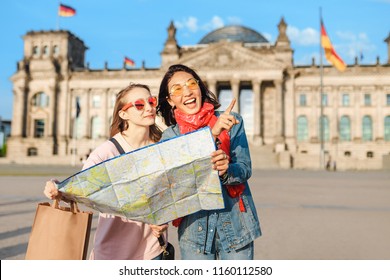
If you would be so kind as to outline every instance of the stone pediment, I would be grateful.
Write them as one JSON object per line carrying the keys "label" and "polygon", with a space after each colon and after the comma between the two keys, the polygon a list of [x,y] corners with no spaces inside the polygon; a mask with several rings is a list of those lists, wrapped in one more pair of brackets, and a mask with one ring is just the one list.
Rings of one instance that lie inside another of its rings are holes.
{"label": "stone pediment", "polygon": [[234,69],[240,68],[245,69],[254,69],[258,70],[265,69],[284,69],[285,65],[281,62],[275,59],[275,56],[270,52],[262,54],[245,47],[239,43],[220,42],[216,44],[212,44],[206,47],[194,51],[190,54],[187,54],[180,58],[178,62],[179,63],[195,67],[199,70],[207,68],[217,69],[215,68]]}

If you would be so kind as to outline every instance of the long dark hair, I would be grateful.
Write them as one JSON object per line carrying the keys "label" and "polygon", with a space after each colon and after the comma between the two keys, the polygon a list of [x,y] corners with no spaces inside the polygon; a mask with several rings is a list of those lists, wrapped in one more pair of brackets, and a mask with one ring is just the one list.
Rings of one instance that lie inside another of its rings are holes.
{"label": "long dark hair", "polygon": [[202,103],[207,102],[213,104],[215,110],[221,106],[216,97],[215,94],[210,91],[209,90],[196,72],[192,69],[184,65],[180,64],[174,64],[176,65],[171,65],[165,74],[161,82],[159,90],[158,101],[157,112],[163,119],[166,125],[169,126],[177,123],[176,122],[173,111],[174,108],[172,108],[168,101],[169,95],[168,83],[173,76],[176,72],[186,72],[190,74],[199,81],[199,85],[201,92],[202,99]]}
{"label": "long dark hair", "polygon": [[[116,99],[113,114],[111,128],[110,133],[110,137],[112,137],[119,132],[125,131],[128,127],[127,121],[123,119],[119,116],[119,112],[123,107],[126,103],[124,97],[134,89],[137,88],[142,88],[146,89],[149,93],[151,92],[148,86],[143,84],[131,83],[130,85],[123,89],[116,95]],[[149,136],[152,141],[157,142],[161,139],[162,131],[158,128],[156,124],[154,124],[149,127]]]}

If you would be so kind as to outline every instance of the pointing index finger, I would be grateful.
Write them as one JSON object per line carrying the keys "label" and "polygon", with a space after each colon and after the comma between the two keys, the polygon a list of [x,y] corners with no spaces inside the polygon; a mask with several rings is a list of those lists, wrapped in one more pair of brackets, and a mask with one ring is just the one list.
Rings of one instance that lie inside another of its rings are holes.
{"label": "pointing index finger", "polygon": [[227,108],[224,113],[226,114],[230,114],[230,113],[232,110],[236,102],[236,100],[234,97],[231,102]]}

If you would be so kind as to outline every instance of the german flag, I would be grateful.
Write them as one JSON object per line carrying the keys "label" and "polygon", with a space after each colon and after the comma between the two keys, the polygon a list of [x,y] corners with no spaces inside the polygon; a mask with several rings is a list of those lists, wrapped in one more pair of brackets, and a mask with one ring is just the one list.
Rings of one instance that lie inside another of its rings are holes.
{"label": "german flag", "polygon": [[324,49],[326,59],[338,70],[342,72],[346,69],[346,65],[342,59],[338,56],[334,49],[329,37],[328,36],[325,29],[322,19],[321,20],[321,44]]}
{"label": "german flag", "polygon": [[131,59],[127,57],[124,58],[124,63],[126,66],[133,67],[135,66],[135,62]]}
{"label": "german flag", "polygon": [[63,5],[65,4],[60,4],[58,14],[60,15],[58,16],[65,17],[71,17],[75,15],[76,14],[76,10],[73,8],[69,6]]}

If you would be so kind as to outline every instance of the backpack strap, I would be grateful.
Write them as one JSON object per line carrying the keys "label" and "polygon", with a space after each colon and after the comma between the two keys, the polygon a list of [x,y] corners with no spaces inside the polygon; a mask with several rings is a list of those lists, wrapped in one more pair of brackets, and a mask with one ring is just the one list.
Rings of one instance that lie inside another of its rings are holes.
{"label": "backpack strap", "polygon": [[125,154],[125,152],[119,143],[116,139],[112,137],[112,138],[109,139],[116,147],[120,154]]}

